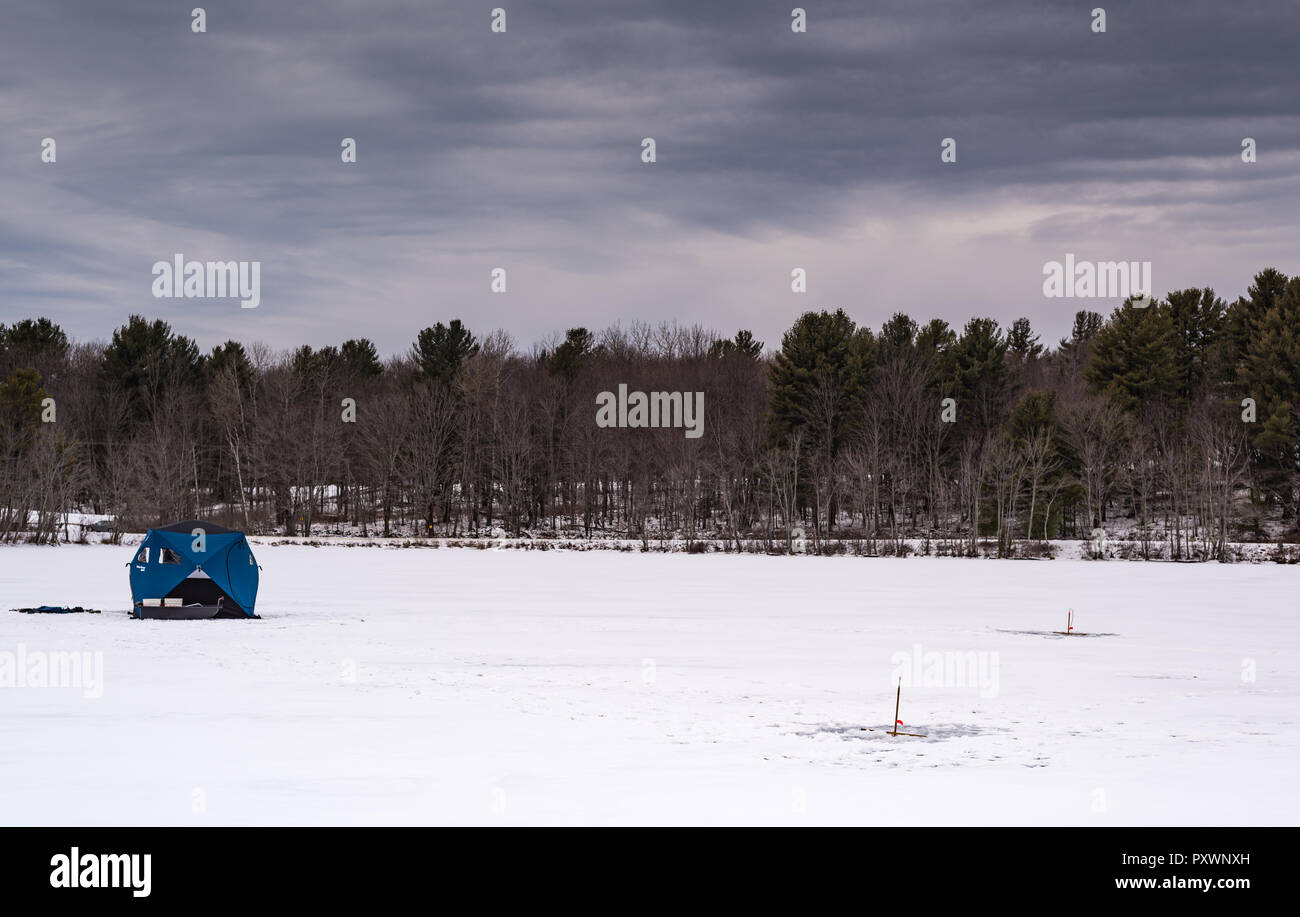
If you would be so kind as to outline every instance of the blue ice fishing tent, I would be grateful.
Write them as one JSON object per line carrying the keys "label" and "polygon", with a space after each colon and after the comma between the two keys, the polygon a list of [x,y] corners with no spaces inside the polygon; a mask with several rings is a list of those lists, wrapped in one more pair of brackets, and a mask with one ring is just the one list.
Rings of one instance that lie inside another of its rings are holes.
{"label": "blue ice fishing tent", "polygon": [[142,618],[188,619],[207,618],[255,618],[255,603],[259,580],[259,569],[244,534],[209,523],[191,520],[149,530],[129,565],[134,617]]}

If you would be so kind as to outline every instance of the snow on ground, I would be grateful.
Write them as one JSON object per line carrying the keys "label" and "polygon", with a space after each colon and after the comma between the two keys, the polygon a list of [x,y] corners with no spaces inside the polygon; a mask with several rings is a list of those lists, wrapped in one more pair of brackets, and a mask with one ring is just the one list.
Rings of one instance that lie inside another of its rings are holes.
{"label": "snow on ground", "polygon": [[[48,603],[103,608],[103,615],[26,615],[0,610],[0,824],[515,824],[519,823],[1010,824],[1298,824],[1300,809],[1290,783],[1300,761],[1300,628],[1294,566],[1046,561],[383,549],[259,545],[261,621],[157,622],[128,619],[127,547],[0,547],[0,608]],[[16,664],[58,652],[102,653],[102,687],[20,687]],[[893,718],[896,678],[905,677],[900,718],[919,738],[883,735]],[[1060,638],[1068,607],[1085,637]]]}

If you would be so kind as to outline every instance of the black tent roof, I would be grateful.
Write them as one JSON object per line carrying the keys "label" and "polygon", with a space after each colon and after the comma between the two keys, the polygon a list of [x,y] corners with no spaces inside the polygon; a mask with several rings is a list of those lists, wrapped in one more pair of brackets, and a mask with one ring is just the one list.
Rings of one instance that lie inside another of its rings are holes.
{"label": "black tent roof", "polygon": [[223,534],[232,533],[236,531],[208,522],[193,520],[188,520],[161,527],[154,527],[160,531],[186,533],[191,533],[196,529],[200,529],[206,534]]}

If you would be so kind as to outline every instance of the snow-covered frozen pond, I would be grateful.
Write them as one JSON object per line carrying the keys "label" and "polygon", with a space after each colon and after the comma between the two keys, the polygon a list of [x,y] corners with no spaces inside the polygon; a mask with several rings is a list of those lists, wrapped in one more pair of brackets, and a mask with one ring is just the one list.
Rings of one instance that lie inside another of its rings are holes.
{"label": "snow-covered frozen pond", "polygon": [[[1291,784],[1300,762],[1300,568],[1275,565],[785,557],[506,550],[357,548],[255,545],[263,570],[257,621],[157,622],[128,619],[127,546],[0,547],[0,608],[47,603],[103,608],[103,615],[24,615],[0,610],[0,824],[715,823],[816,824],[1297,824],[1300,812]],[[102,685],[32,687],[32,661],[63,652],[102,664]],[[901,729],[926,737],[886,736],[902,677]],[[1071,607],[1082,638],[1057,636]]]}

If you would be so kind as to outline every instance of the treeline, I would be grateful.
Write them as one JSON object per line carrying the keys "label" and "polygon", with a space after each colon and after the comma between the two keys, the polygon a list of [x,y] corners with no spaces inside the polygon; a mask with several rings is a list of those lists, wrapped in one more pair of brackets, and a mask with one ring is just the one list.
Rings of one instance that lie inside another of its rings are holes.
{"label": "treeline", "polygon": [[[113,515],[122,531],[181,518],[211,518],[254,532],[479,535],[566,535],[719,540],[738,549],[756,539],[779,551],[801,529],[811,550],[832,550],[853,538],[868,552],[903,552],[909,539],[935,541],[945,553],[976,553],[982,540],[1003,557],[1033,551],[1042,539],[1091,537],[1094,530],[1126,520],[1145,555],[1228,559],[1230,541],[1295,540],[1300,477],[1300,281],[1269,268],[1231,305],[1206,288],[1177,291],[1145,308],[1128,300],[1108,316],[1080,310],[1067,336],[1047,347],[1025,318],[1004,329],[991,319],[974,317],[961,328],[896,314],[874,332],[840,310],[804,313],[769,352],[745,330],[727,339],[699,327],[618,325],[595,334],[581,327],[524,353],[501,331],[479,338],[456,319],[421,330],[407,353],[383,361],[367,339],[280,353],[230,340],[207,353],[164,323],[133,316],[105,343],[77,343],[45,318],[0,327],[0,540],[54,541],[69,510]],[[597,395],[624,385],[633,392],[705,392],[704,433],[691,439],[679,428],[610,428],[596,425]]]}

